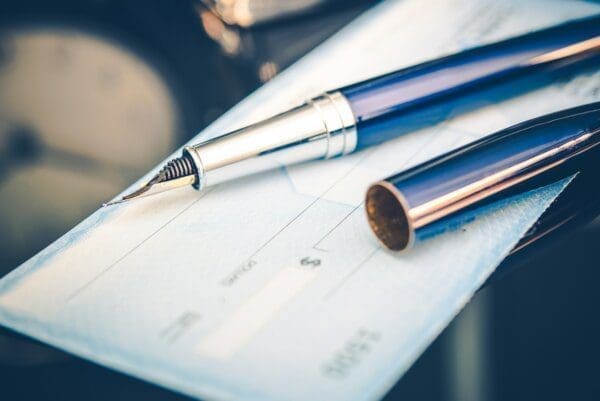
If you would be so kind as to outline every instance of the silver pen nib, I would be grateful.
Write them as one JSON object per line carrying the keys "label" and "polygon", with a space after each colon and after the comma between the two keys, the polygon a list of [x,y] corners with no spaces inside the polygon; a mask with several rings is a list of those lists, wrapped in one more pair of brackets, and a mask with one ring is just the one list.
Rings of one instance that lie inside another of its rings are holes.
{"label": "silver pen nib", "polygon": [[121,203],[138,198],[156,194],[171,189],[188,185],[192,185],[196,182],[197,176],[196,168],[191,159],[187,156],[183,156],[170,161],[149,181],[141,187],[133,192],[122,197],[122,198],[105,203],[101,206],[105,207]]}

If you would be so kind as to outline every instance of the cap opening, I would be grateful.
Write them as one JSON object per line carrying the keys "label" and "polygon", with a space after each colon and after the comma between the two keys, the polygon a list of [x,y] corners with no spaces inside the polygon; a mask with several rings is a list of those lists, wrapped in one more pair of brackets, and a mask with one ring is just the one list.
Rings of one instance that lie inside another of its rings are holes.
{"label": "cap opening", "polygon": [[388,249],[395,251],[399,251],[408,247],[411,242],[411,227],[409,223],[403,201],[397,189],[387,182],[384,181],[373,185],[368,189],[365,203],[369,224],[377,237]]}

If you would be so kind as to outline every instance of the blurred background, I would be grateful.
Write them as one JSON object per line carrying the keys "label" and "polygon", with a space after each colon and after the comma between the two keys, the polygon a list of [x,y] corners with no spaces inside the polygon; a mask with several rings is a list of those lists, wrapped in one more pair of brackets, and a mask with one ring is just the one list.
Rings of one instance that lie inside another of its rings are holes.
{"label": "blurred background", "polygon": [[[139,177],[233,105],[375,3],[367,0],[214,0],[144,1],[80,0],[76,1],[4,0],[0,3],[0,239],[0,277],[13,269],[60,236]],[[600,357],[600,323],[596,309],[600,301],[598,252],[593,246],[600,243],[600,220],[593,221],[600,201],[597,191],[587,212],[572,219],[552,235],[507,258],[496,276],[472,301],[389,393],[385,399],[472,400],[597,398],[600,393],[596,362]],[[183,400],[187,398],[95,365],[0,329],[0,399],[18,400],[49,398],[56,400],[102,400],[110,399]],[[597,172],[592,172],[578,191],[597,186]],[[568,210],[584,209],[569,203]]]}

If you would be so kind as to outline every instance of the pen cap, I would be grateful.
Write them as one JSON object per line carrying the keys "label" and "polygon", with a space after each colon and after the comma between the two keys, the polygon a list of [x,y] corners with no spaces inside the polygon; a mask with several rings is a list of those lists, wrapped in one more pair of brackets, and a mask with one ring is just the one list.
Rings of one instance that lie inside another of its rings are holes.
{"label": "pen cap", "polygon": [[556,181],[582,169],[600,165],[600,101],[547,115],[512,126],[374,184],[368,189],[365,203],[369,224],[380,241],[389,249],[398,251],[408,248],[415,243],[458,226],[475,218],[479,207]]}

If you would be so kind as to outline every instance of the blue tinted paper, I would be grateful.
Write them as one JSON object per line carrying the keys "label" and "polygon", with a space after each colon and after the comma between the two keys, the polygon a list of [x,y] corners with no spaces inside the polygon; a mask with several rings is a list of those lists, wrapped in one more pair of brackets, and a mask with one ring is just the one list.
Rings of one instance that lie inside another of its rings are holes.
{"label": "blue tinted paper", "polygon": [[[304,400],[308,399],[373,400],[384,394],[455,315],[567,183],[561,182],[515,199],[503,207],[488,210],[461,229],[438,236],[399,256],[380,249],[367,225],[362,203],[366,187],[372,182],[496,130],[543,113],[591,101],[599,95],[600,73],[552,86],[500,104],[492,104],[480,110],[344,158],[294,167],[222,185],[202,194],[187,188],[100,210],[0,281],[0,323],[6,326],[96,362],[198,398],[224,400]],[[280,111],[324,90],[475,45],[600,11],[600,6],[577,2],[545,2],[453,0],[432,6],[426,2],[411,0],[379,4],[212,124],[196,139],[210,137]]]}

